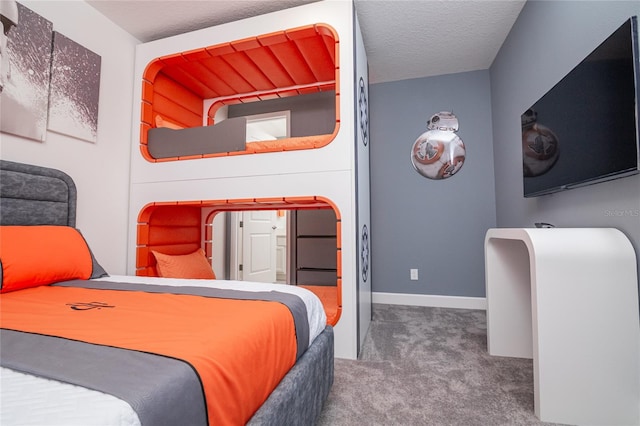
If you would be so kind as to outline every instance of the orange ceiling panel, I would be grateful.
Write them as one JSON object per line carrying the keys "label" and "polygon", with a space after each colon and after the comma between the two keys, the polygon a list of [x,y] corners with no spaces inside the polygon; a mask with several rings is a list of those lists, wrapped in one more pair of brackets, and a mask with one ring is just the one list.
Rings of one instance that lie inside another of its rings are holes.
{"label": "orange ceiling panel", "polygon": [[214,70],[217,77],[221,80],[233,90],[234,94],[240,94],[250,92],[255,90],[243,77],[243,75],[234,69],[225,59],[228,55],[223,55],[210,58],[204,61],[203,60],[203,65],[209,69]]}
{"label": "orange ceiling panel", "polygon": [[289,40],[284,30],[279,32],[276,32],[260,36],[258,40],[261,46],[268,46],[280,43],[284,43]]}
{"label": "orange ceiling panel", "polygon": [[313,37],[317,36],[317,31],[315,26],[308,26],[306,27],[299,28],[297,29],[284,31],[290,40],[296,40]]}
{"label": "orange ceiling panel", "polygon": [[214,69],[206,66],[206,61],[193,61],[185,64],[180,67],[180,70],[188,74],[200,83],[200,91],[195,93],[201,98],[216,97],[226,93],[233,93],[234,90],[231,88],[220,79],[218,72]]}
{"label": "orange ceiling panel", "polygon": [[[298,85],[324,84],[335,80],[337,66],[335,62],[338,39],[332,28],[322,24],[317,24],[264,35],[164,56],[151,62],[145,71],[144,80],[154,86],[157,78],[170,79],[201,99],[212,99],[263,91],[279,92],[279,88],[283,89]],[[152,103],[146,90],[142,99]]]}
{"label": "orange ceiling panel", "polygon": [[186,89],[192,92],[202,99],[219,96],[219,95],[210,89],[203,81],[199,80],[182,67],[170,66],[172,67],[165,67],[160,72],[170,79],[181,85]]}
{"label": "orange ceiling panel", "polygon": [[293,80],[281,63],[269,49],[263,48],[261,49],[255,49],[245,52],[244,53],[255,63],[260,65],[261,70],[269,80],[273,83],[275,87],[285,87],[295,85]]}
{"label": "orange ceiling panel", "polygon": [[154,112],[165,118],[170,117],[172,122],[182,125],[184,127],[196,127],[202,125],[202,116],[193,112],[189,109],[184,107],[185,104],[177,104],[170,99],[159,94],[154,97]]}
{"label": "orange ceiling panel", "polygon": [[232,42],[231,45],[234,50],[238,51],[238,52],[261,47],[257,37],[249,38]]}
{"label": "orange ceiling panel", "polygon": [[313,37],[295,41],[296,46],[302,55],[318,81],[327,81],[334,80],[335,73],[333,60],[327,50],[321,37]]}
{"label": "orange ceiling panel", "polygon": [[260,67],[244,52],[239,52],[232,54],[226,55],[222,58],[251,85],[256,90],[262,91],[267,90],[271,90],[276,87],[266,76]]}
{"label": "orange ceiling panel", "polygon": [[190,51],[186,52],[182,52],[181,55],[186,58],[184,59],[187,61],[192,61],[190,62],[202,60],[209,58],[211,55],[209,51],[208,52],[206,48],[199,48],[201,49],[197,49]]}
{"label": "orange ceiling panel", "polygon": [[305,59],[302,55],[300,51],[293,42],[288,42],[269,46],[269,48],[276,58],[280,61],[282,65],[297,85],[303,85],[310,84],[317,81]]}
{"label": "orange ceiling panel", "polygon": [[156,95],[159,94],[167,98],[173,99],[180,98],[186,102],[182,102],[183,106],[196,114],[202,114],[202,100],[192,92],[184,88],[184,86],[177,84],[174,80],[168,79],[165,75],[160,74],[153,85],[153,89]]}

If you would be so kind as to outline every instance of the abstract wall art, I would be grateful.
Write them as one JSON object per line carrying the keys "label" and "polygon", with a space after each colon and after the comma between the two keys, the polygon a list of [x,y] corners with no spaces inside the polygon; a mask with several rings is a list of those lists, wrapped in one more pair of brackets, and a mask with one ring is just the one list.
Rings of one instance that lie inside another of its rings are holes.
{"label": "abstract wall art", "polygon": [[26,7],[12,0],[1,0],[0,5],[0,12],[3,31],[0,32],[0,104],[0,131],[39,141],[45,141],[47,125],[47,112],[49,93],[52,32],[52,23]]}
{"label": "abstract wall art", "polygon": [[51,73],[51,83],[49,103],[49,130],[91,142],[97,142],[99,93],[101,68],[101,57],[60,33],[54,31]]}

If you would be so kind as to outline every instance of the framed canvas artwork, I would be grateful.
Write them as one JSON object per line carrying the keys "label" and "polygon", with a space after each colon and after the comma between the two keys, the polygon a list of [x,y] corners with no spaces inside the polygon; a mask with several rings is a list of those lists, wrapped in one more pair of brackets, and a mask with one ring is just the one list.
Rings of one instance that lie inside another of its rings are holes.
{"label": "framed canvas artwork", "polygon": [[51,73],[51,83],[49,103],[49,130],[91,142],[97,142],[99,96],[101,65],[101,57],[60,33],[54,31]]}
{"label": "framed canvas artwork", "polygon": [[46,135],[50,77],[50,69],[52,34],[52,23],[28,8],[12,0],[1,0],[0,5],[0,13],[3,30],[0,34],[0,104],[0,131],[43,142]]}

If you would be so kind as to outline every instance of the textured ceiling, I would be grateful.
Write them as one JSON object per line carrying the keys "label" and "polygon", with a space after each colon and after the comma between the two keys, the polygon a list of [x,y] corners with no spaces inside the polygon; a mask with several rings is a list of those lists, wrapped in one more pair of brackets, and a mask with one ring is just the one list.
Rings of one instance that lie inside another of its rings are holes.
{"label": "textured ceiling", "polygon": [[525,1],[507,0],[479,0],[465,1],[449,0],[381,1],[355,0],[356,8],[370,65],[370,82],[376,82],[398,80],[485,69],[489,68],[522,8]]}
{"label": "textured ceiling", "polygon": [[[368,57],[371,83],[375,83],[478,70],[489,68],[523,6],[526,0],[354,0]],[[313,0],[215,0],[203,1],[181,0],[168,1],[112,0],[90,0],[88,3],[139,40],[144,42],[313,2]]]}

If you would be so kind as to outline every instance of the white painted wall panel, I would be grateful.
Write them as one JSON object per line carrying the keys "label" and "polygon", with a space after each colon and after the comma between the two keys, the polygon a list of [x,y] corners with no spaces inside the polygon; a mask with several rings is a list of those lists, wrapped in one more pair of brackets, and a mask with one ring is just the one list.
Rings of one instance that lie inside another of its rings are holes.
{"label": "white painted wall panel", "polygon": [[70,175],[74,180],[78,190],[77,223],[102,266],[111,274],[122,274],[126,271],[127,253],[127,234],[129,191],[130,141],[133,88],[134,58],[135,47],[139,42],[83,1],[24,1],[19,2],[53,23],[53,30],[59,32],[97,54],[101,56],[101,71],[97,143],[92,143],[48,131],[44,142],[37,142],[4,133],[0,133],[0,150],[2,159],[59,169]]}

